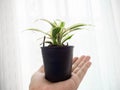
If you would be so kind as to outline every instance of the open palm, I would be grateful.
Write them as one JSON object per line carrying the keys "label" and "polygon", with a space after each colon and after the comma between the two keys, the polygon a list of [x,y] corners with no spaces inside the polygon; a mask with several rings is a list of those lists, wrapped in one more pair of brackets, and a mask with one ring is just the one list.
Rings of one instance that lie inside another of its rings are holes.
{"label": "open palm", "polygon": [[90,56],[84,56],[84,55],[78,58],[78,57],[73,58],[72,71],[72,75],[70,79],[63,81],[55,83],[51,82],[49,82],[49,81],[45,79],[44,66],[43,66],[36,72],[35,73],[32,77],[31,80],[29,88],[29,90],[77,90],[78,87],[86,73],[91,64],[92,63],[88,60],[90,60]]}

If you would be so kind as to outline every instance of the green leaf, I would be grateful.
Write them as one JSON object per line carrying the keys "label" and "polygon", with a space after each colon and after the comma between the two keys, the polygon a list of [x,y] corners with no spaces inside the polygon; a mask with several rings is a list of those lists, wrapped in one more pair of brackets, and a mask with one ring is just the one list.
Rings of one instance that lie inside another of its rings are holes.
{"label": "green leaf", "polygon": [[65,37],[63,41],[62,40],[62,44],[68,40],[71,39],[73,35],[72,35]]}
{"label": "green leaf", "polygon": [[65,26],[65,22],[61,22],[60,25],[61,29],[62,28]]}
{"label": "green leaf", "polygon": [[51,35],[41,30],[33,28],[28,28],[30,29],[26,29],[29,30],[39,32],[40,32],[49,36]]}
{"label": "green leaf", "polygon": [[58,45],[58,44],[56,40],[56,38],[52,38],[52,41],[53,45]]}
{"label": "green leaf", "polygon": [[44,19],[39,19],[48,23],[53,27],[56,27],[56,25],[48,20]]}
{"label": "green leaf", "polygon": [[61,44],[61,38],[62,40],[60,33],[57,35],[57,42],[60,46]]}
{"label": "green leaf", "polygon": [[87,26],[87,24],[75,24],[67,28],[67,30],[78,28],[82,26]]}
{"label": "green leaf", "polygon": [[60,32],[61,28],[59,27],[57,27],[53,29],[52,32],[52,37],[55,38],[56,38],[57,34]]}
{"label": "green leaf", "polygon": [[56,21],[54,21],[54,25],[58,26]]}
{"label": "green leaf", "polygon": [[68,33],[78,30],[83,30],[85,28],[76,28],[68,30],[70,32]]}
{"label": "green leaf", "polygon": [[70,33],[74,31],[81,30],[84,28],[77,28],[75,29],[68,30],[63,33],[63,37],[64,37]]}
{"label": "green leaf", "polygon": [[74,28],[76,29],[66,30],[64,31],[62,37],[64,37],[70,33],[77,30],[82,30],[84,28]]}

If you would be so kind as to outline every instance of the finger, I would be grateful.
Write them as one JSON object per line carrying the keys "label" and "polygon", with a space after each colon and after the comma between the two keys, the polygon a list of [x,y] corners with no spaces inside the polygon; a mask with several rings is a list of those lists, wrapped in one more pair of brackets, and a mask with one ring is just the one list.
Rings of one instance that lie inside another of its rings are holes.
{"label": "finger", "polygon": [[74,64],[78,58],[79,57],[74,57],[72,61],[72,64]]}
{"label": "finger", "polygon": [[42,74],[43,73],[46,72],[44,70],[44,66],[42,65],[39,70]]}
{"label": "finger", "polygon": [[87,56],[85,57],[84,57],[82,61],[81,60],[81,64],[80,62],[77,67],[74,69],[73,73],[77,73],[82,67],[82,65],[83,67],[85,63],[89,61],[90,57],[91,56]]}
{"label": "finger", "polygon": [[72,66],[72,71],[74,71],[74,69],[80,64],[78,63],[82,63],[80,62],[86,57],[84,55],[82,56],[76,60]]}
{"label": "finger", "polygon": [[77,74],[80,79],[84,79],[83,78],[85,75],[88,69],[91,65],[91,62],[88,61],[77,73]]}

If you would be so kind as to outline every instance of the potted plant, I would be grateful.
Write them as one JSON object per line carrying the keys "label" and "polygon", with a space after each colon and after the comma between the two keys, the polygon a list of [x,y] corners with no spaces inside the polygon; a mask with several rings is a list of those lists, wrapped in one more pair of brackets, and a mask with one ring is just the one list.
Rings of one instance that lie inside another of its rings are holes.
{"label": "potted plant", "polygon": [[[31,28],[27,30],[30,30],[40,32],[44,34],[45,34],[44,39],[42,44],[44,45],[41,48],[43,59],[43,61],[45,69],[45,78],[50,81],[52,82],[56,82],[65,80],[70,78],[71,76],[72,63],[73,51],[73,46],[70,46],[65,42],[72,38],[73,34],[70,33],[77,30],[82,30],[84,26],[87,26],[87,24],[80,24],[82,23],[72,25],[68,27],[65,27],[65,22],[60,20],[56,20],[52,22],[48,20],[44,19],[41,19],[41,20],[46,22],[50,24],[51,26],[51,27],[48,33],[43,31],[44,30],[35,29],[37,28]],[[48,43],[47,47],[46,45],[45,47],[45,43]]]}

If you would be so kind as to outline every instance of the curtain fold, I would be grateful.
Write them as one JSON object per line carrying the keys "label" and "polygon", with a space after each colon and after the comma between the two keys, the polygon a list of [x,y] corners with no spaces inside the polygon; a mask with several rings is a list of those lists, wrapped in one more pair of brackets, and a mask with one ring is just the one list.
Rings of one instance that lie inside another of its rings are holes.
{"label": "curtain fold", "polygon": [[26,29],[32,27],[36,27],[47,31],[49,27],[45,27],[47,26],[41,22],[35,22],[33,21],[39,18],[43,18],[51,20],[57,19],[61,19],[66,21],[68,26],[74,23],[80,22],[83,23],[89,23],[94,25],[90,30],[85,30],[77,32],[73,38],[69,42],[69,44],[74,45],[74,56],[79,56],[83,54],[91,56],[92,65],[80,86],[78,90],[120,90],[120,76],[119,78],[120,72],[119,68],[120,62],[120,30],[119,32],[120,26],[120,19],[119,0],[10,0],[12,1],[6,0],[1,0],[0,3],[0,90],[28,90],[31,76],[43,63],[39,44],[43,40],[36,40],[44,35],[40,34],[26,31]]}

